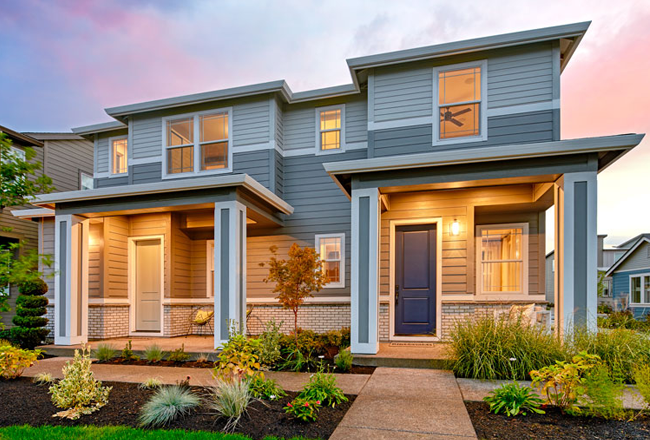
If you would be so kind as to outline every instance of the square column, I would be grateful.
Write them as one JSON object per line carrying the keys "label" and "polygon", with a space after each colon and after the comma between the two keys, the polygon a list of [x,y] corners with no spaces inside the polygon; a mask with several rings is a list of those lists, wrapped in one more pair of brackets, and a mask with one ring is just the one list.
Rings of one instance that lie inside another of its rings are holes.
{"label": "square column", "polygon": [[246,240],[247,236],[246,225],[246,207],[237,201],[215,202],[214,237],[214,340],[215,348],[228,341],[230,327],[234,324],[243,333],[246,328]]}
{"label": "square column", "polygon": [[376,354],[378,350],[379,282],[380,207],[378,188],[352,190],[352,210],[351,299],[351,352],[355,354]]}
{"label": "square column", "polygon": [[597,327],[597,195],[597,174],[594,172],[568,173],[556,181],[554,189],[555,203],[555,312],[556,331],[563,336],[575,327],[585,327],[594,332]]}
{"label": "square column", "polygon": [[88,342],[88,261],[89,235],[89,220],[72,215],[55,215],[55,244],[54,267],[55,272],[54,287],[55,304],[54,309],[54,320],[55,324],[54,337],[56,345],[72,345]]}

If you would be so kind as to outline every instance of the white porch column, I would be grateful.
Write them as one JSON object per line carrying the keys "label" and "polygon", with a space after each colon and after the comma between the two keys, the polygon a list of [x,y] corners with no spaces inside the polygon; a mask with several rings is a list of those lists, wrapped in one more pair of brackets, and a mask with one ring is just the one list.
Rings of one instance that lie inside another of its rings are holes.
{"label": "white porch column", "polygon": [[593,172],[569,173],[563,175],[555,184],[555,310],[556,330],[562,335],[569,331],[575,326],[580,327],[585,326],[590,330],[596,330],[597,306],[597,174]]}
{"label": "white porch column", "polygon": [[234,322],[242,333],[246,328],[246,207],[241,203],[233,201],[215,203],[214,240],[214,281],[214,340],[215,348],[228,340],[230,325]]}
{"label": "white porch column", "polygon": [[55,327],[55,345],[73,345],[88,341],[88,270],[89,220],[71,215],[55,215],[55,253],[54,257],[55,283],[54,294],[55,298],[54,315]]}
{"label": "white porch column", "polygon": [[369,189],[352,190],[352,209],[351,300],[351,352],[357,354],[376,354],[378,350],[379,281],[380,208],[378,187]]}

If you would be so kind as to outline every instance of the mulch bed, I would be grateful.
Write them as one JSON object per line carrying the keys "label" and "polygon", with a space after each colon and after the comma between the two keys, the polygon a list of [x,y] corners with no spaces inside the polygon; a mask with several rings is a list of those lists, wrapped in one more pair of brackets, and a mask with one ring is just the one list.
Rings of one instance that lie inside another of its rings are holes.
{"label": "mulch bed", "polygon": [[[196,361],[176,362],[166,360],[154,363],[150,363],[145,360],[132,360],[126,361],[121,358],[114,358],[107,361],[93,361],[93,363],[102,364],[148,366],[176,367],[195,368],[214,368],[214,362],[200,362]],[[336,371],[333,367],[334,365],[330,365],[331,371],[340,374],[372,374],[376,367],[368,366],[353,366],[351,370],[347,372]],[[277,370],[280,371],[289,371],[287,370]]]}
{"label": "mulch bed", "polygon": [[[11,381],[0,381],[0,426],[22,425],[27,424],[32,426],[49,425],[73,426],[80,425],[94,425],[98,426],[117,425],[136,427],[140,409],[154,391],[138,389],[138,384],[105,382],[105,385],[112,386],[108,404],[97,412],[84,416],[75,421],[51,417],[59,411],[51,402],[48,387],[35,385],[27,377]],[[255,402],[249,406],[248,415],[242,418],[236,432],[258,439],[269,435],[288,438],[296,436],[328,439],[351,405],[355,397],[348,395],[349,401],[334,408],[324,407],[320,409],[317,422],[305,423],[294,419],[285,413],[283,407],[298,394],[289,392],[287,398],[274,402]],[[175,421],[167,428],[218,432],[222,430],[226,420],[218,419],[205,408],[201,407],[186,417]],[[197,393],[205,393],[204,388],[192,387]]]}
{"label": "mulch bed", "polygon": [[479,439],[568,439],[572,440],[585,439],[606,439],[610,440],[629,439],[650,439],[650,418],[641,416],[631,422],[623,421],[610,421],[596,418],[576,417],[562,414],[558,408],[545,408],[545,415],[530,414],[526,416],[508,417],[504,415],[489,413],[489,406],[482,402],[464,402]]}

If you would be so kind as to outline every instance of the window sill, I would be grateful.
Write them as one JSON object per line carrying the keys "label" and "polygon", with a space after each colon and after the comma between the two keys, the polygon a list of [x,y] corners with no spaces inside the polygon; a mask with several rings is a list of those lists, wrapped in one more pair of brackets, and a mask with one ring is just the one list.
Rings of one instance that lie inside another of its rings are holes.
{"label": "window sill", "polygon": [[343,289],[345,288],[345,284],[329,284],[327,285],[322,287],[322,289]]}
{"label": "window sill", "polygon": [[128,172],[124,172],[126,173],[119,173],[115,174],[113,173],[109,173],[108,177],[111,178],[124,177],[128,177]]}
{"label": "window sill", "polygon": [[650,307],[650,303],[631,303],[628,305],[632,308],[645,308]]}
{"label": "window sill", "polygon": [[343,144],[340,148],[327,150],[317,149],[315,154],[318,156],[323,155],[327,155],[345,153],[345,147]]}
{"label": "window sill", "polygon": [[440,146],[457,144],[466,143],[474,143],[487,141],[487,135],[481,134],[482,135],[474,136],[463,137],[448,139],[438,140],[434,140],[432,146]]}
{"label": "window sill", "polygon": [[193,177],[210,176],[208,175],[225,174],[233,172],[231,168],[227,168],[225,169],[212,170],[206,171],[194,172],[190,172],[171,174],[164,174],[162,177],[163,180],[169,179],[173,179]]}

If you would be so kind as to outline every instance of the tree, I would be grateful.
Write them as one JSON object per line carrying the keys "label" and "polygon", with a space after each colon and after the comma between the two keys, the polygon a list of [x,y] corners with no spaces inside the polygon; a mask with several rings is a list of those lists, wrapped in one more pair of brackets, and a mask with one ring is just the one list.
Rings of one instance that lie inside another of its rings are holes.
{"label": "tree", "polygon": [[[314,248],[306,247],[302,248],[294,242],[289,251],[287,260],[278,258],[276,245],[270,248],[272,256],[268,263],[269,269],[269,275],[263,282],[276,282],[273,292],[278,294],[277,298],[284,308],[292,311],[294,315],[294,335],[296,339],[296,348],[298,344],[298,327],[297,322],[299,307],[303,304],[305,299],[313,296],[312,292],[319,292],[328,281],[323,269],[319,255]],[[264,267],[266,263],[260,263],[260,266]]]}
{"label": "tree", "polygon": [[44,296],[48,289],[47,285],[43,280],[38,279],[23,282],[19,287],[20,294],[17,299],[16,304],[16,314],[13,318],[13,322],[16,326],[11,329],[11,340],[21,346],[22,348],[33,349],[43,341],[50,331],[44,327],[48,324],[48,319],[43,316],[47,313],[46,307],[48,303],[48,299]]}

